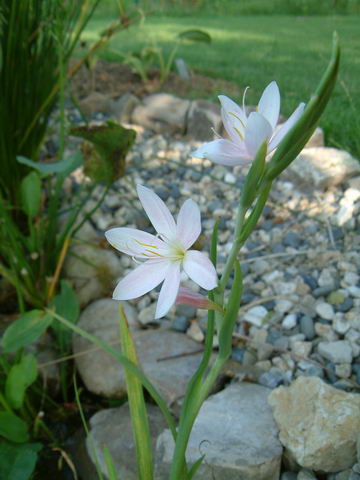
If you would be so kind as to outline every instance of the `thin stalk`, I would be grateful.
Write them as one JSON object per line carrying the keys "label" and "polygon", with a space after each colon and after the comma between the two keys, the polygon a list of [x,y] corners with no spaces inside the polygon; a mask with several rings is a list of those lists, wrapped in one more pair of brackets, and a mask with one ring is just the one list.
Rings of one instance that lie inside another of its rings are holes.
{"label": "thin stalk", "polygon": [[[236,219],[236,225],[235,227],[233,244],[231,249],[222,275],[216,292],[223,294],[228,280],[230,275],[233,268],[234,263],[237,258],[240,249],[242,245],[241,239],[241,235],[245,217],[246,212],[246,208],[240,203],[238,209]],[[216,303],[217,301],[217,294],[216,296]],[[219,304],[222,305],[222,302]]]}

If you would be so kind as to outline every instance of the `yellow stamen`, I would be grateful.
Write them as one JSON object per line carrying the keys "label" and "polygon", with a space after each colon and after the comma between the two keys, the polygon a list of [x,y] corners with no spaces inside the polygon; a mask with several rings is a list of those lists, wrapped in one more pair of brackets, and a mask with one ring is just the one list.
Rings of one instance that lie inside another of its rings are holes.
{"label": "yellow stamen", "polygon": [[[144,249],[148,252],[156,256],[164,258],[164,255],[161,254],[157,252],[154,252],[148,249]],[[148,256],[150,255],[148,255],[144,253],[144,255]]]}
{"label": "yellow stamen", "polygon": [[155,245],[147,244],[143,242],[141,242],[137,240],[135,240],[136,242],[142,246],[148,247],[156,249],[159,249],[159,247]]}
{"label": "yellow stamen", "polygon": [[244,139],[244,138],[242,134],[239,129],[238,129],[235,127],[233,127],[243,141]]}
{"label": "yellow stamen", "polygon": [[236,114],[232,112],[228,112],[228,114],[234,116],[242,125],[244,129],[245,127],[245,126],[243,122]]}

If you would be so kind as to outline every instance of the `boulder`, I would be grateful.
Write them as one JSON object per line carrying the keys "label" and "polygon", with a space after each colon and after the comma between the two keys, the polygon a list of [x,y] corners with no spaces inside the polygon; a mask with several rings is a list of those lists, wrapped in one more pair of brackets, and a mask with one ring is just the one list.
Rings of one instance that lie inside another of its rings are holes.
{"label": "boulder", "polygon": [[346,181],[347,179],[360,173],[360,163],[347,152],[339,149],[324,147],[314,147],[310,148],[305,148],[284,172],[284,176],[290,180],[300,184],[307,188],[312,188],[325,189],[329,187],[334,186]]}
{"label": "boulder", "polygon": [[191,102],[187,117],[186,132],[186,136],[200,141],[206,141],[213,140],[214,135],[214,131],[220,134],[222,127],[222,122],[220,112],[220,106],[206,100],[195,100]]}
{"label": "boulder", "polygon": [[140,100],[134,95],[130,93],[126,93],[114,102],[112,106],[112,114],[116,121],[120,123],[120,124],[125,123],[131,123],[131,117],[134,110],[140,103]]}
{"label": "boulder", "polygon": [[356,444],[358,433],[360,429],[360,396],[342,391],[329,386],[317,377],[307,377],[301,376],[289,387],[280,387],[272,391],[269,399],[280,434],[279,438],[285,449],[285,455],[301,466],[315,471],[336,472],[351,467],[356,461]]}
{"label": "boulder", "polygon": [[[107,478],[107,469],[104,457],[104,446],[108,447],[118,478],[122,480],[138,480],[135,448],[133,438],[130,413],[128,403],[117,408],[102,410],[96,413],[90,420],[90,432],[86,440],[86,445],[88,454],[95,464],[95,455],[98,462],[101,472]],[[150,430],[152,438],[153,449],[155,448],[156,438],[166,425],[166,423],[160,409],[153,405],[147,405],[147,410]]]}
{"label": "boulder", "polygon": [[[139,363],[150,380],[160,392],[170,405],[185,394],[187,385],[199,364],[201,359],[199,345],[185,335],[169,330],[141,330],[136,328],[137,318],[132,307],[128,304],[123,302],[136,346]],[[74,334],[73,341],[73,350],[76,355],[76,365],[86,386],[91,392],[108,397],[115,397],[120,398],[126,394],[126,387],[123,367],[107,353],[100,349],[95,350],[92,344],[82,337]],[[96,302],[85,309],[80,317],[79,326],[120,352],[121,348],[117,341],[119,337],[118,311],[117,302],[109,299],[105,299]],[[198,352],[193,355],[186,355],[193,352]],[[83,354],[87,350],[91,350],[87,354]]]}
{"label": "boulder", "polygon": [[64,265],[64,277],[70,281],[77,293],[81,306],[85,306],[91,301],[112,293],[112,289],[115,287],[116,281],[122,273],[122,269],[119,256],[112,251],[99,248],[95,245],[83,244],[78,244],[71,247]]}
{"label": "boulder", "polygon": [[140,125],[147,129],[155,131],[156,133],[167,134],[184,133],[186,116],[191,102],[166,93],[158,93],[146,97],[134,110],[131,117],[131,122]]}
{"label": "boulder", "polygon": [[[269,406],[267,401],[270,390],[261,386],[245,382],[238,384],[233,384],[224,390],[212,396],[205,401],[196,420],[190,437],[186,455],[189,465],[193,464],[204,454],[205,458],[195,476],[196,480],[215,478],[223,480],[237,479],[246,480],[277,480],[279,476],[282,452],[282,448],[278,439],[276,426]],[[169,478],[170,463],[173,455],[174,445],[170,431],[167,429],[159,435],[157,442],[156,465],[156,480],[164,480]]]}
{"label": "boulder", "polygon": [[91,116],[93,114],[98,112],[110,114],[113,108],[113,100],[107,96],[99,92],[94,91],[86,97],[79,102],[79,106],[82,113],[87,116]]}

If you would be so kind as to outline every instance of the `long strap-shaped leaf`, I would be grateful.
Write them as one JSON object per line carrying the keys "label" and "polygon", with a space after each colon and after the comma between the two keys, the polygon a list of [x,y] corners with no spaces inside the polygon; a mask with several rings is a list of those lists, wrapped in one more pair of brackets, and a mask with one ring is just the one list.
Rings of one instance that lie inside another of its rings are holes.
{"label": "long strap-shaped leaf", "polygon": [[[141,381],[129,370],[125,367],[125,377],[127,389],[129,406],[136,452],[138,472],[138,476],[139,480],[153,480],[153,464],[151,440],[150,430]],[[119,311],[120,339],[123,353],[133,364],[137,365],[138,363],[135,346],[122,305],[123,304],[119,303]]]}
{"label": "long strap-shaped leaf", "polygon": [[295,158],[301,151],[312,134],[320,117],[324,110],[328,102],[336,82],[340,59],[340,49],[338,37],[334,32],[333,41],[333,52],[328,66],[321,80],[315,95],[312,97],[300,119],[288,133],[280,143],[270,162],[266,176],[271,181],[280,174]]}
{"label": "long strap-shaped leaf", "polygon": [[161,410],[167,422],[169,428],[175,441],[177,435],[175,423],[173,418],[164,400],[156,389],[141,370],[136,365],[123,355],[91,334],[87,332],[78,326],[70,322],[50,309],[45,309],[45,311],[73,331],[105,351],[116,360],[124,367],[130,371],[139,379]]}

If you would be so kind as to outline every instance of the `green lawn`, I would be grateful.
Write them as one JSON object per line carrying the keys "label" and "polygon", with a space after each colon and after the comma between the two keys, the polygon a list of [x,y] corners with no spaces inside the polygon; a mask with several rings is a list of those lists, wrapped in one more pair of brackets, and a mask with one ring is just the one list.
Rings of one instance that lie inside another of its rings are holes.
{"label": "green lawn", "polygon": [[[306,101],[313,92],[326,66],[331,50],[332,31],[338,30],[342,46],[342,60],[338,84],[331,101],[321,121],[321,125],[325,128],[327,144],[349,149],[355,156],[360,157],[360,17],[352,16],[311,16],[301,17],[282,15],[250,16],[213,16],[201,14],[196,16],[172,17],[159,15],[147,16],[145,23],[118,34],[111,42],[111,48],[124,52],[140,49],[155,42],[168,55],[174,43],[175,35],[182,30],[193,27],[203,28],[210,33],[213,40],[211,45],[199,44],[182,44],[176,56],[182,56],[194,71],[214,77],[224,78],[237,83],[241,89],[250,86],[246,103],[255,103],[264,88],[273,78],[278,82],[282,96],[282,113],[288,115],[300,101]],[[96,40],[98,33],[113,19],[103,11],[97,14],[89,25],[83,37],[89,40]]]}

